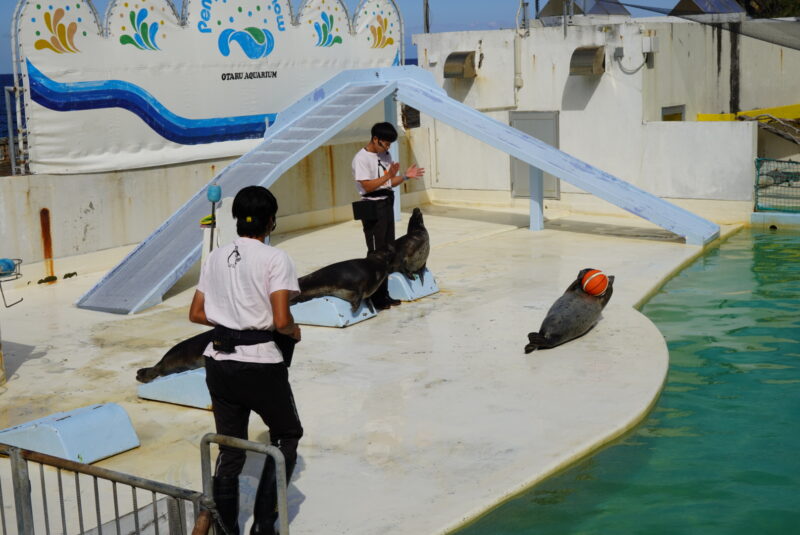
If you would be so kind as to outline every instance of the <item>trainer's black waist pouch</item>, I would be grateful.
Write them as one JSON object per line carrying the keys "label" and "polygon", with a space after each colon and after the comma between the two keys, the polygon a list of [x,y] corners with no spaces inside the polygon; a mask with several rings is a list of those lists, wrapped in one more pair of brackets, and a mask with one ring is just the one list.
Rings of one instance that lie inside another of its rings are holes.
{"label": "trainer's black waist pouch", "polygon": [[294,338],[276,331],[258,330],[238,330],[230,329],[220,325],[214,326],[214,333],[212,341],[213,347],[216,351],[227,353],[233,353],[237,345],[254,345],[269,342],[274,342],[281,352],[286,366],[289,367],[293,356],[294,347],[297,342]]}
{"label": "trainer's black waist pouch", "polygon": [[[383,203],[393,203],[394,197],[394,191],[391,189],[382,188],[363,195],[361,200],[352,203],[353,211],[353,216],[355,220],[371,220],[378,219],[379,209],[386,205]],[[386,197],[386,199],[372,200],[364,199],[370,197]]]}

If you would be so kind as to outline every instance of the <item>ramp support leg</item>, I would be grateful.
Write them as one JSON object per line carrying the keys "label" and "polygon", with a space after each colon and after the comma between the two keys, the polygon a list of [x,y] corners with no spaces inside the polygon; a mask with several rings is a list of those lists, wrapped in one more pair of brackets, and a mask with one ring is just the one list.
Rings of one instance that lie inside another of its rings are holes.
{"label": "ramp support leg", "polygon": [[[397,121],[398,117],[397,112],[397,108],[396,91],[384,99],[384,113],[385,121],[390,123],[397,128]],[[400,187],[398,186],[394,188],[394,207],[393,205],[395,221],[399,221],[401,219],[400,210]],[[399,160],[399,154],[398,143],[395,143],[390,146],[389,153],[393,161],[398,162]],[[401,168],[401,173],[403,172]]]}
{"label": "ramp support leg", "polygon": [[534,231],[544,230],[543,205],[543,174],[542,170],[529,164],[530,214],[529,230]]}

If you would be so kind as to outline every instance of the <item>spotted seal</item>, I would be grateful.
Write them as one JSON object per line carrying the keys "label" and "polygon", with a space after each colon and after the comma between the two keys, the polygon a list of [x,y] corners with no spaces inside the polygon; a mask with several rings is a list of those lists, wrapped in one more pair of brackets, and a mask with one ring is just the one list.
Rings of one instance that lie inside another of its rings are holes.
{"label": "spotted seal", "polygon": [[142,368],[137,371],[136,380],[143,383],[149,383],[158,377],[190,370],[200,368],[204,366],[203,352],[211,341],[213,336],[213,329],[194,336],[177,344],[167,351],[156,365],[148,368]]}
{"label": "spotted seal", "polygon": [[550,308],[538,332],[532,332],[528,334],[529,343],[525,347],[525,353],[529,353],[537,349],[546,349],[554,347],[584,335],[598,322],[601,312],[610,299],[613,292],[614,276],[608,276],[608,286],[605,292],[597,297],[585,292],[582,287],[583,276],[592,269],[588,268],[580,271],[576,279]]}
{"label": "spotted seal", "polygon": [[354,313],[361,305],[362,301],[372,296],[389,273],[389,269],[394,256],[394,248],[390,246],[385,250],[369,252],[365,258],[346,260],[326,266],[299,279],[300,294],[293,302],[303,302],[317,297],[332,296],[340,298],[350,303]]}
{"label": "spotted seal", "polygon": [[419,208],[414,208],[412,215],[408,222],[407,233],[394,241],[395,255],[393,262],[392,270],[400,272],[410,280],[414,279],[415,274],[420,276],[420,281],[424,283],[424,273],[430,250],[430,242],[428,232],[424,225],[423,214]]}

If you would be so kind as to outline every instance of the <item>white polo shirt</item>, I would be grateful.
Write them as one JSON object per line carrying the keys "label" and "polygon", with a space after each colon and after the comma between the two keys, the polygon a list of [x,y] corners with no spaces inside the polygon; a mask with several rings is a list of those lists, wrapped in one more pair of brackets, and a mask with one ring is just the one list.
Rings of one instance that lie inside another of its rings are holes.
{"label": "white polo shirt", "polygon": [[[251,238],[239,237],[231,243],[212,251],[203,264],[197,289],[203,293],[205,301],[204,309],[208,321],[236,330],[274,330],[274,321],[269,295],[277,290],[290,290],[290,299],[300,293],[296,269],[288,253]],[[283,361],[282,354],[273,341],[249,346],[236,346],[235,352],[228,354],[215,351],[210,343],[203,354],[218,360],[233,360],[262,363],[279,363]]]}
{"label": "white polo shirt", "polygon": [[[354,157],[352,161],[352,168],[353,174],[359,194],[363,196],[366,192],[360,181],[371,180],[383,176],[386,171],[393,163],[389,152],[374,153],[362,148]],[[391,189],[391,184],[388,179],[385,184],[381,185],[378,189]],[[377,200],[386,199],[384,195],[383,197],[367,197],[364,199]]]}

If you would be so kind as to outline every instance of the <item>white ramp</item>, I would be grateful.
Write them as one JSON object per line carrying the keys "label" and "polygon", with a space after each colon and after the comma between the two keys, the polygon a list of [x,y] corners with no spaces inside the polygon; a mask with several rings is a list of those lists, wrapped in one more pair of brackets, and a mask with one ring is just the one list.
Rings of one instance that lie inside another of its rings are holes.
{"label": "white ramp", "polygon": [[677,234],[685,237],[687,243],[701,245],[719,237],[719,226],[671,203],[644,191],[518,130],[493,119],[447,96],[442,91],[410,79],[398,81],[397,99],[413,107],[533,166],[549,173],[581,189]]}
{"label": "white ramp", "polygon": [[[435,82],[431,74],[417,67],[393,67],[343,72],[304,97],[280,114],[260,145],[223,170],[214,180],[227,192],[235,192],[247,185],[270,186],[287,170],[383,100],[395,94],[397,99],[490,145],[685,238],[689,244],[705,244],[719,236],[717,225],[587,164],[524,133],[489,117],[449,97]],[[159,303],[163,295],[201,256],[202,233],[198,222],[208,211],[207,185],[136,248],[78,301],[77,307],[117,313],[134,313]]]}
{"label": "white ramp", "polygon": [[[274,125],[267,130],[264,142],[222,171],[210,184],[216,182],[225,192],[235,192],[248,185],[262,185],[268,187],[286,171],[351,123],[394,92],[394,85],[378,80],[374,75],[370,77],[362,76],[364,80],[345,83],[338,77],[317,89],[281,114]],[[202,230],[199,225],[199,220],[210,212],[206,185],[75,303],[81,308],[124,314],[135,313],[161,302],[162,296],[201,258]]]}

